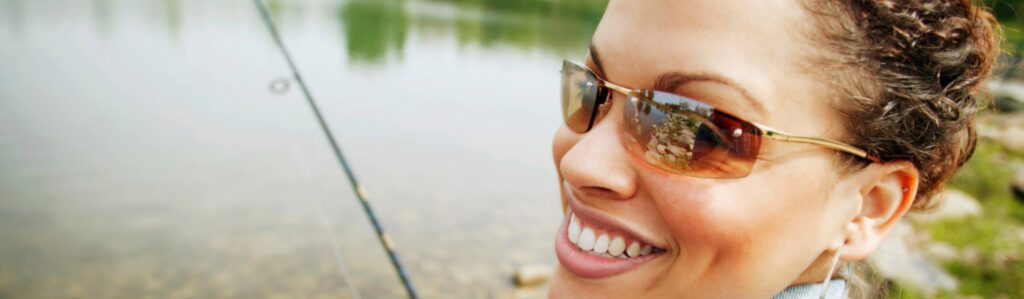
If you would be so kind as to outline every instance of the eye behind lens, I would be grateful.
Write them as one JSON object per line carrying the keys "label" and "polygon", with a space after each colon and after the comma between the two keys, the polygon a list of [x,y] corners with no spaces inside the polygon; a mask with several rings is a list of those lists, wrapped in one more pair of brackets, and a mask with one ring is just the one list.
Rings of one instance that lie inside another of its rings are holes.
{"label": "eye behind lens", "polygon": [[696,177],[711,178],[735,178],[747,176],[752,169],[760,144],[760,132],[756,126],[727,114],[716,111],[714,107],[708,104],[674,94],[655,91],[641,94],[651,95],[652,97],[633,97],[626,106],[624,118],[625,129],[630,136],[629,141],[630,152],[647,162],[667,172]]}

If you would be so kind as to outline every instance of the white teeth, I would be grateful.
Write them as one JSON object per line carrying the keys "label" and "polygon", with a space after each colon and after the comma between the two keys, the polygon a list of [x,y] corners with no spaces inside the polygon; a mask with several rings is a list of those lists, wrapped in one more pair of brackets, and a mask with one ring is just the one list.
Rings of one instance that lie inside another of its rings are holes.
{"label": "white teeth", "polygon": [[609,246],[609,237],[605,234],[601,234],[597,239],[594,245],[593,251],[599,254],[603,253],[607,253],[606,252]]}
{"label": "white teeth", "polygon": [[625,243],[622,237],[615,237],[611,242],[608,248],[608,254],[616,257],[620,256],[623,252],[625,248]]}
{"label": "white teeth", "polygon": [[593,230],[589,228],[584,228],[578,240],[577,246],[581,249],[586,250],[590,250],[594,248],[595,234]]}
{"label": "white teeth", "polygon": [[590,251],[591,254],[601,256],[612,258],[629,258],[643,256],[651,254],[655,249],[650,245],[645,245],[637,241],[630,241],[629,246],[625,246],[627,241],[623,236],[616,236],[611,232],[598,234],[594,229],[585,226],[575,214],[570,211],[568,213],[570,218],[566,234],[569,241],[582,251]]}
{"label": "white teeth", "polygon": [[577,242],[580,236],[581,231],[581,227],[578,220],[574,214],[571,214],[571,216],[568,231],[568,238],[573,244],[577,244]]}
{"label": "white teeth", "polygon": [[635,242],[632,242],[628,248],[626,250],[626,254],[630,257],[636,257],[638,256],[640,252],[640,248],[639,243]]}

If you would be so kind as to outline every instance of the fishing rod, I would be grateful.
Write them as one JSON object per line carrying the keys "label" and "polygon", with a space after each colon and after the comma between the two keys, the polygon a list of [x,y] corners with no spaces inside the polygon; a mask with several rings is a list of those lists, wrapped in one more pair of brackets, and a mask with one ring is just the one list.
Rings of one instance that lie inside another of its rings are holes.
{"label": "fishing rod", "polygon": [[355,177],[354,173],[344,156],[337,141],[336,141],[319,108],[301,76],[289,52],[284,44],[276,27],[267,9],[261,0],[253,0],[260,12],[262,18],[278,48],[286,60],[289,67],[307,102],[311,108],[336,157],[344,171],[349,183],[371,223],[378,239],[389,257],[391,263],[394,267],[410,299],[418,299],[417,294],[413,285],[393,248],[393,243],[387,233],[383,229],[367,199],[366,193]]}

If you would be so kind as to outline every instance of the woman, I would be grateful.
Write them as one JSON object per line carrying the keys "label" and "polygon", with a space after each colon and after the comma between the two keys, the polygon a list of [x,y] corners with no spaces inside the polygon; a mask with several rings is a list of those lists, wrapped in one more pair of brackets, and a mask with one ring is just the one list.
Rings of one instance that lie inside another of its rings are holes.
{"label": "woman", "polygon": [[851,295],[843,265],[868,257],[907,210],[923,209],[940,187],[972,153],[975,140],[973,117],[977,106],[975,96],[997,55],[993,17],[967,1],[799,0],[757,1],[719,0],[713,1],[611,0],[595,33],[589,54],[583,63],[566,62],[563,68],[563,105],[566,120],[555,136],[553,153],[561,184],[566,217],[555,241],[560,266],[551,284],[551,298],[806,298],[844,298]]}

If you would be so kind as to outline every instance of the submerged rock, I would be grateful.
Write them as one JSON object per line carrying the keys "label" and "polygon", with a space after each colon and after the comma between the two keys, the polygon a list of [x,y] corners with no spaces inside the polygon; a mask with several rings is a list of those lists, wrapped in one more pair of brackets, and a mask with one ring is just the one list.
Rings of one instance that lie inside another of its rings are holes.
{"label": "submerged rock", "polygon": [[539,285],[545,283],[550,277],[554,271],[554,268],[548,265],[542,264],[532,264],[520,267],[514,276],[514,280],[517,286],[522,287],[529,287]]}
{"label": "submerged rock", "polygon": [[547,289],[531,288],[521,288],[509,291],[498,297],[504,299],[543,299],[547,298]]}

